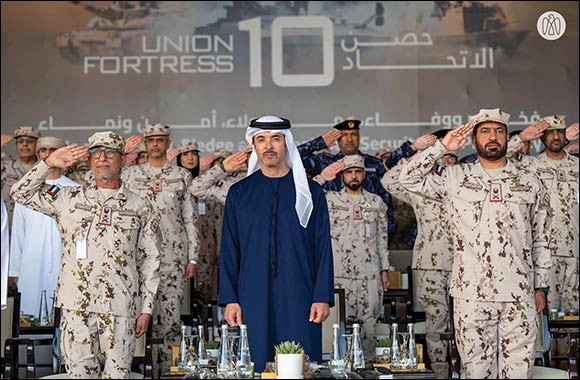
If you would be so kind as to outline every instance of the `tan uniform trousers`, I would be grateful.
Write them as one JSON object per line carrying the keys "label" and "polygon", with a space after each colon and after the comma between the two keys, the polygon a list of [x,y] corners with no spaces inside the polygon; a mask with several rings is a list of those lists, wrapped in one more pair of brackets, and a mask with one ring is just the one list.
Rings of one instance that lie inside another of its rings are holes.
{"label": "tan uniform trousers", "polygon": [[62,332],[61,343],[61,350],[69,377],[75,379],[96,379],[100,378],[113,379],[130,379],[130,370],[135,349],[135,329],[136,319],[107,314],[93,313],[88,312],[84,313],[66,309],[62,309],[62,314],[60,326]]}

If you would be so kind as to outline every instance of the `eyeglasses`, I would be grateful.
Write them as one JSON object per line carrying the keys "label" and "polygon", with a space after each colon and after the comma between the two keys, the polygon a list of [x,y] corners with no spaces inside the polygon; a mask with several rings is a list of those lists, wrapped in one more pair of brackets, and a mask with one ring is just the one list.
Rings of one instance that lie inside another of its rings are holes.
{"label": "eyeglasses", "polygon": [[32,138],[19,137],[15,139],[16,143],[20,143],[20,144],[25,142],[29,144],[31,144],[36,141],[34,140],[36,139]]}
{"label": "eyeglasses", "polygon": [[115,157],[115,156],[118,152],[118,150],[113,148],[106,148],[101,150],[99,147],[94,147],[88,150],[91,159],[97,159],[101,157],[102,153],[104,153],[107,159],[111,159]]}

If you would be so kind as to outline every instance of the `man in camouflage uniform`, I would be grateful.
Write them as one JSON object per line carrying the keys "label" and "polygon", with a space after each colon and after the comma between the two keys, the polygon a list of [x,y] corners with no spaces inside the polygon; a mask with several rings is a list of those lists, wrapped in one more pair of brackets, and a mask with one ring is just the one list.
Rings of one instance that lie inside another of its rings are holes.
{"label": "man in camouflage uniform", "polygon": [[[579,243],[579,159],[569,154],[564,148],[566,137],[565,115],[554,115],[541,119],[547,127],[541,136],[545,151],[536,157],[532,157],[520,154],[516,151],[515,158],[516,166],[534,171],[541,179],[549,191],[553,218],[550,234],[551,238],[550,245],[553,264],[550,277],[549,306],[568,313],[572,310],[579,310]],[[510,150],[516,150],[529,141],[522,133],[510,139]]]}
{"label": "man in camouflage uniform", "polygon": [[235,183],[244,178],[247,171],[247,161],[251,152],[250,148],[229,156],[193,180],[190,189],[192,198],[196,200],[200,229],[200,258],[196,272],[196,278],[199,285],[200,281],[206,288],[203,299],[207,302],[217,298],[217,280],[223,211],[228,190]]}
{"label": "man in camouflage uniform", "polygon": [[386,217],[387,207],[379,196],[362,190],[362,184],[365,174],[365,163],[363,157],[356,155],[347,155],[339,162],[340,166],[336,165],[324,171],[321,176],[326,181],[333,181],[336,174],[332,170],[336,167],[345,186],[344,190],[327,192],[326,197],[329,211],[334,262],[334,280],[335,288],[345,288],[346,314],[362,321],[362,335],[364,352],[367,358],[373,357],[375,347],[374,328],[383,301],[383,290],[387,290],[389,285],[388,275],[389,261],[387,222]]}
{"label": "man in camouflage uniform", "polygon": [[[531,378],[535,352],[535,343],[537,331],[536,316],[545,306],[545,295],[541,289],[548,286],[551,263],[549,247],[549,196],[537,175],[530,171],[517,168],[514,163],[506,159],[508,114],[498,109],[482,109],[470,122],[448,133],[441,141],[437,141],[404,167],[399,178],[403,187],[412,192],[442,201],[448,211],[453,233],[454,254],[450,293],[454,298],[454,319],[458,348],[462,361],[462,378]],[[471,133],[480,160],[475,164],[450,166],[440,173],[431,172],[434,163],[448,151],[458,151]]]}
{"label": "man in camouflage uniform", "polygon": [[[159,217],[149,202],[129,190],[120,181],[124,138],[112,132],[98,132],[89,138],[89,149],[76,145],[61,148],[36,164],[28,173],[13,186],[11,194],[18,203],[54,218],[62,236],[63,256],[57,285],[55,306],[62,308],[60,328],[62,332],[61,347],[68,375],[72,378],[129,378],[135,345],[135,339],[146,332],[149,324],[159,281],[158,271],[160,262],[158,233]],[[53,168],[68,168],[88,155],[95,179],[94,186],[87,188],[45,185],[45,179]]]}
{"label": "man in camouflage uniform", "polygon": [[32,168],[37,161],[36,152],[36,142],[40,136],[39,131],[30,127],[20,127],[15,130],[13,136],[7,135],[2,135],[2,148],[13,139],[15,139],[16,150],[18,158],[14,159],[9,155],[4,152],[0,152],[1,164],[1,178],[0,182],[1,196],[5,201],[9,219],[11,222],[14,205],[14,201],[10,196],[9,192],[13,184],[21,178],[26,172]]}
{"label": "man in camouflage uniform", "polygon": [[[449,289],[453,254],[452,233],[446,209],[441,201],[408,191],[399,184],[399,176],[401,171],[410,159],[403,159],[383,176],[381,182],[385,189],[395,197],[411,205],[418,222],[418,234],[413,250],[412,264],[413,276],[416,281],[416,292],[418,300],[422,305],[426,315],[426,330],[427,350],[432,367],[438,379],[449,378],[449,366],[447,362],[448,343],[440,338],[440,334],[449,330]],[[433,167],[431,171],[441,172],[449,165],[457,164],[457,155],[449,153],[440,158]],[[441,130],[434,133],[437,138],[442,138],[448,130]]]}
{"label": "man in camouflage uniform", "polygon": [[127,187],[149,200],[160,213],[161,249],[160,281],[156,305],[153,316],[153,336],[166,338],[166,344],[161,346],[161,373],[169,372],[171,363],[171,346],[178,344],[181,328],[180,313],[184,290],[185,282],[193,277],[198,258],[198,237],[196,216],[188,189],[191,183],[191,174],[185,169],[172,164],[166,160],[167,150],[170,144],[170,127],[162,124],[147,125],[144,130],[145,142],[149,156],[147,163],[124,168],[122,178]]}

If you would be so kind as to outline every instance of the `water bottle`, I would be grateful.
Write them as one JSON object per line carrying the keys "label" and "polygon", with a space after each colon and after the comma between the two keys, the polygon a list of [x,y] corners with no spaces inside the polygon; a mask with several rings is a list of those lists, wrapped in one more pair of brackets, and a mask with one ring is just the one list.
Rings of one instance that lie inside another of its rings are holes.
{"label": "water bottle", "polygon": [[240,338],[239,355],[238,353],[239,358],[236,364],[236,376],[239,378],[247,378],[254,379],[254,371],[253,364],[251,361],[250,351],[248,338],[247,325],[240,325]]}
{"label": "water bottle", "polygon": [[335,376],[344,374],[346,370],[345,362],[342,353],[342,347],[340,339],[340,328],[339,324],[333,324],[333,354],[330,361],[329,366],[331,373]]}
{"label": "water bottle", "polygon": [[365,364],[364,353],[362,346],[362,342],[360,332],[360,325],[356,323],[353,326],[353,332],[352,353],[353,369],[361,368],[365,368]]}

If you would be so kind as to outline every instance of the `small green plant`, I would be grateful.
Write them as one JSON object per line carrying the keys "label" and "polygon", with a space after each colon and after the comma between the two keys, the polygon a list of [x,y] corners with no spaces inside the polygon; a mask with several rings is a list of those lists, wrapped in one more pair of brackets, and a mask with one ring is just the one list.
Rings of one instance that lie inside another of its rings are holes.
{"label": "small green plant", "polygon": [[208,341],[204,344],[206,345],[206,349],[219,349],[220,345],[220,342],[218,341]]}
{"label": "small green plant", "polygon": [[391,347],[391,340],[388,338],[385,338],[381,339],[377,339],[376,342],[376,348],[387,348]]}
{"label": "small green plant", "polygon": [[275,346],[276,353],[279,354],[299,354],[303,352],[304,350],[300,343],[297,343],[293,341],[292,342],[288,341],[284,341],[279,344],[280,345]]}

